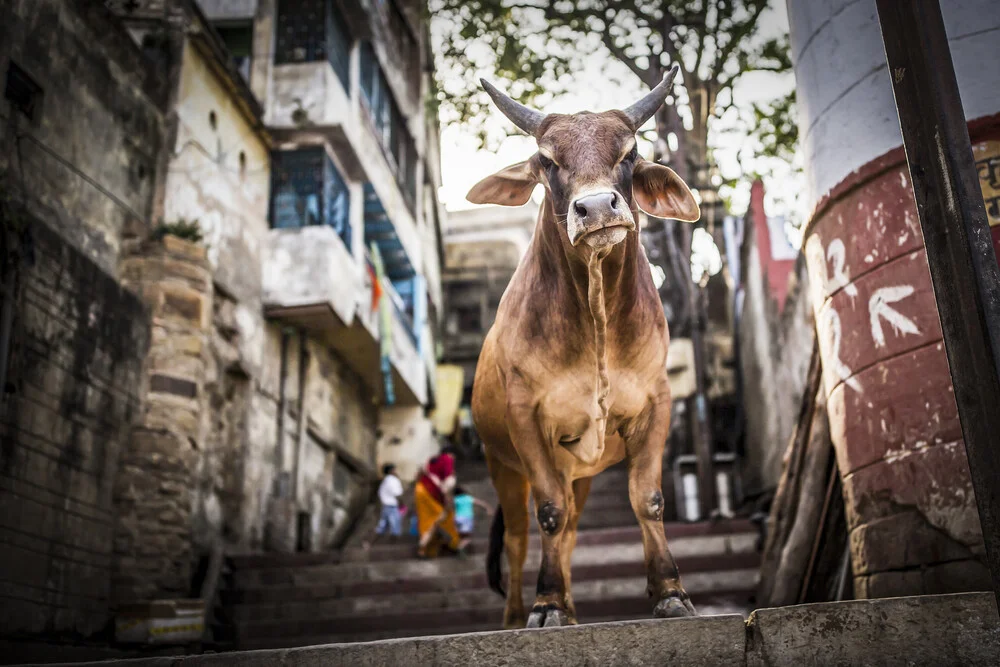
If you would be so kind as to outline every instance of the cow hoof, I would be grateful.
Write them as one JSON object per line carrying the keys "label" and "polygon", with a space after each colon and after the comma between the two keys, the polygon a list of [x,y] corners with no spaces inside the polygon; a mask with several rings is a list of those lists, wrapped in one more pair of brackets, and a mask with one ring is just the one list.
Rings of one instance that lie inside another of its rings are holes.
{"label": "cow hoof", "polygon": [[564,611],[551,605],[536,605],[532,610],[528,617],[527,623],[525,627],[530,628],[553,627],[558,627],[568,625],[572,622]]}
{"label": "cow hoof", "polygon": [[654,617],[659,618],[674,618],[696,616],[697,613],[689,600],[683,600],[679,597],[673,596],[660,600],[654,609]]}

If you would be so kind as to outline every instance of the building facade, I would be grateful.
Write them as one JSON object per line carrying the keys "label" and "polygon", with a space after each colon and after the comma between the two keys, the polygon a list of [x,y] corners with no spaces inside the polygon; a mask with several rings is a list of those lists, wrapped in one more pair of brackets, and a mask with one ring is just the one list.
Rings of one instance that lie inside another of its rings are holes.
{"label": "building facade", "polygon": [[0,67],[6,78],[0,109],[0,171],[4,300],[0,325],[2,463],[0,557],[11,584],[4,589],[0,634],[89,636],[103,630],[116,604],[141,600],[198,596],[204,562],[212,552],[317,551],[337,546],[367,504],[380,463],[395,461],[408,476],[439,446],[426,414],[434,400],[438,319],[442,310],[438,143],[436,119],[423,113],[431,72],[423,17],[416,3],[254,2],[45,2],[2,9]]}

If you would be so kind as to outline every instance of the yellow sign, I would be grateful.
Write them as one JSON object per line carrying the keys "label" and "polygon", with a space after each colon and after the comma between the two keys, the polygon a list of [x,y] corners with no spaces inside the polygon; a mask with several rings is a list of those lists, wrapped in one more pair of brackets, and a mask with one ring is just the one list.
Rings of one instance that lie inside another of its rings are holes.
{"label": "yellow sign", "polygon": [[464,390],[464,372],[461,366],[446,364],[437,365],[436,376],[436,406],[432,415],[432,422],[439,435],[450,436],[454,430]]}
{"label": "yellow sign", "polygon": [[977,143],[972,146],[975,163],[981,187],[990,227],[1000,226],[1000,141],[990,140]]}

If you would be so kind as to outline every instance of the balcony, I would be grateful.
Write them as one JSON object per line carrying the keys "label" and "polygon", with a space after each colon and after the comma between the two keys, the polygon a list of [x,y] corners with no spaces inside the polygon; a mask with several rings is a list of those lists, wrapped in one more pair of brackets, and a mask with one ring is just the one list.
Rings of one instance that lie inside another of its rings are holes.
{"label": "balcony", "polygon": [[[301,327],[336,351],[343,361],[357,373],[374,394],[384,398],[384,383],[381,371],[380,330],[377,313],[372,310],[372,283],[367,268],[358,265],[335,230],[328,226],[312,226],[295,229],[274,229],[269,232],[264,254],[263,286],[265,315],[290,326]],[[395,305],[390,330],[392,341],[390,357],[396,405],[425,405],[428,399],[427,368],[418,348],[416,336],[401,305],[402,301],[390,284],[383,284],[383,298],[390,298]]]}

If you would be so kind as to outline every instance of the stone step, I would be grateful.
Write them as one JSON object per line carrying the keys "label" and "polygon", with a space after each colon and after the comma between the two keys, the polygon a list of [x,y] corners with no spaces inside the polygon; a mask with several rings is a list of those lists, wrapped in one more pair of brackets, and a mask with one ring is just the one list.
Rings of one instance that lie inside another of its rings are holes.
{"label": "stone step", "polygon": [[[244,591],[275,586],[308,588],[344,584],[356,585],[361,582],[398,582],[402,580],[426,580],[440,577],[453,578],[472,573],[482,573],[484,566],[482,557],[470,557],[463,560],[449,557],[427,560],[410,559],[397,561],[353,562],[328,563],[238,570],[231,575],[230,587]],[[757,535],[753,533],[728,534],[682,537],[670,541],[670,549],[675,559],[731,554],[751,554],[755,552]],[[641,540],[608,544],[578,544],[573,554],[573,567],[613,563],[642,563],[644,558]],[[537,568],[540,558],[540,548],[529,548],[526,566],[529,570]]]}
{"label": "stone step", "polygon": [[[443,627],[415,628],[340,634],[331,634],[286,638],[251,638],[246,642],[248,650],[257,649],[289,648],[293,646],[312,646],[324,644],[369,642],[390,639],[447,635],[497,631],[498,621],[487,623]],[[705,594],[692,597],[700,614],[704,617],[728,614],[739,614],[745,617],[750,607],[742,594],[734,595],[730,600],[723,596],[717,596]],[[622,613],[605,617],[581,618],[578,623],[585,624],[615,623],[625,621],[646,620],[650,618],[649,601],[638,613]]]}
{"label": "stone step", "polygon": [[[358,632],[339,632],[305,636],[281,634],[275,637],[255,636],[242,643],[248,649],[288,648],[296,646],[310,646],[325,643],[356,643],[398,638],[447,635],[498,631],[502,617],[502,607],[497,607],[489,613],[474,613],[464,610],[454,616],[440,615],[442,623],[435,625],[425,622],[409,627],[381,630],[366,629]],[[578,613],[591,612],[597,613],[608,612],[605,616],[580,616],[579,624],[590,624],[651,619],[651,601],[645,600],[616,600],[605,603],[596,608],[588,602],[578,603]],[[745,616],[749,607],[744,594],[734,594],[731,600],[723,596],[707,597],[693,596],[692,600],[704,617],[735,613]],[[464,622],[473,618],[480,622]],[[488,616],[487,622],[480,620]]]}
{"label": "stone step", "polygon": [[[472,606],[474,601],[487,604],[501,599],[488,588],[485,573],[481,571],[461,576],[395,581],[350,583],[340,586],[295,587],[239,591],[223,594],[234,620],[260,620],[388,611],[400,608],[428,610]],[[759,561],[757,554],[698,557],[678,560],[678,566],[686,586],[708,591],[724,582],[726,588],[749,590],[753,588]],[[620,590],[632,590],[626,587],[641,584],[640,594],[644,590],[645,572],[641,561],[623,563],[575,567],[572,572],[574,591],[598,588],[608,582],[629,582],[617,585]],[[537,577],[537,570],[529,569],[524,574],[526,600]],[[714,579],[706,581],[704,577],[717,575]]]}
{"label": "stone step", "polygon": [[[464,665],[567,665],[698,666],[798,667],[802,665],[907,665],[913,667],[938,667],[943,665],[992,666],[1000,664],[1000,622],[993,593],[960,594],[813,604],[755,611],[746,621],[741,615],[702,616],[693,618],[598,623],[558,628],[485,632],[358,643],[343,643],[299,648],[167,658],[149,658],[128,662],[129,667],[308,667],[320,665],[434,665],[445,667]],[[91,662],[76,667],[107,667],[115,663]]]}
{"label": "stone step", "polygon": [[[458,594],[456,600],[469,603],[436,609],[414,609],[404,601],[394,609],[381,609],[366,613],[361,611],[328,617],[313,615],[298,618],[267,621],[250,620],[236,623],[237,640],[241,647],[261,646],[256,641],[275,640],[281,645],[303,644],[311,638],[319,636],[338,636],[343,641],[360,641],[369,633],[388,633],[417,632],[428,635],[431,631],[452,632],[470,626],[499,628],[502,622],[503,600],[491,591],[481,591],[479,595]],[[607,580],[574,584],[574,598],[579,620],[584,623],[587,619],[651,617],[653,604],[646,595],[644,577],[625,580]],[[751,593],[756,584],[756,569],[726,573],[709,573],[691,576],[686,584],[696,606],[702,600],[725,598],[736,608],[748,609]],[[531,600],[526,589],[526,602]]]}
{"label": "stone step", "polygon": [[[411,540],[396,544],[377,544],[368,551],[356,546],[337,552],[301,553],[282,554],[272,553],[228,556],[228,561],[231,568],[238,570],[260,568],[276,568],[347,562],[371,562],[389,560],[401,560],[413,557],[415,548]],[[757,527],[746,519],[731,519],[712,522],[685,523],[681,522],[665,523],[665,531],[669,542],[685,537],[742,533],[757,534]],[[578,533],[577,546],[641,541],[641,535],[638,526],[629,526],[587,530]],[[488,543],[484,537],[471,542],[475,553],[484,553]],[[530,548],[537,548],[539,541],[538,534],[534,531],[530,538]]]}

